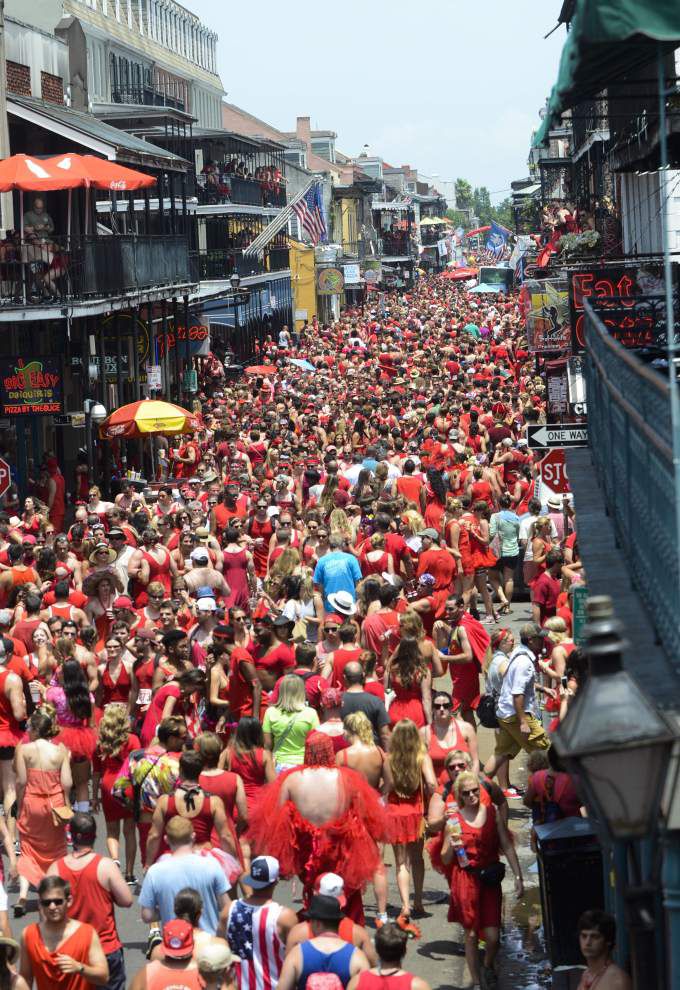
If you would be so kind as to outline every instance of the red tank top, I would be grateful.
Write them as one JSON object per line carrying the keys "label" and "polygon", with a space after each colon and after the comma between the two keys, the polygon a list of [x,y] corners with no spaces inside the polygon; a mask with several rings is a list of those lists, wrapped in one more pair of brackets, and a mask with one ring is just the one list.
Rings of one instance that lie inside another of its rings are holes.
{"label": "red tank top", "polygon": [[102,858],[100,855],[95,854],[90,862],[81,870],[73,870],[68,867],[63,859],[57,860],[57,869],[60,876],[70,884],[72,903],[67,912],[69,917],[92,925],[98,933],[104,953],[110,954],[123,946],[118,937],[112,896],[102,887],[97,878],[98,865]]}
{"label": "red tank top", "polygon": [[360,973],[357,985],[357,990],[410,990],[412,982],[413,975],[407,972],[400,974],[384,975],[371,972],[367,970]]}
{"label": "red tank top", "polygon": [[24,734],[19,722],[14,717],[9,699],[5,695],[5,683],[9,674],[13,672],[9,669],[5,669],[0,672],[0,747],[16,745],[21,739]]}
{"label": "red tank top", "polygon": [[111,703],[117,703],[126,702],[130,693],[131,680],[125,665],[121,664],[120,672],[116,683],[112,680],[107,663],[101,679],[102,693],[102,708]]}
{"label": "red tank top", "polygon": [[[27,954],[31,962],[35,983],[38,990],[88,990],[92,985],[79,973],[68,973],[61,971],[56,962],[57,953],[48,951],[41,934],[39,924],[28,925],[24,932],[24,942]],[[79,963],[88,963],[94,930],[92,926],[82,923],[59,947],[59,954],[67,955]]]}
{"label": "red tank top", "polygon": [[444,761],[448,753],[457,750],[461,750],[465,752],[469,752],[469,746],[462,734],[458,725],[457,721],[453,720],[456,732],[456,738],[455,743],[451,746],[442,746],[436,735],[430,726],[428,753],[431,759],[436,778],[439,779],[442,773],[445,773]]}
{"label": "red tank top", "polygon": [[[210,796],[204,794],[202,804],[198,814],[194,817],[190,818],[194,829],[195,842],[197,846],[210,843],[210,838],[214,823],[213,814],[211,808]],[[173,816],[180,815],[174,794],[169,796],[165,817],[166,824]],[[188,818],[187,814],[182,814],[182,818]],[[196,804],[200,799],[200,795],[196,798]]]}
{"label": "red tank top", "polygon": [[202,990],[204,983],[197,969],[180,969],[166,966],[159,959],[146,965],[145,969],[146,981],[146,990],[167,990],[171,988],[175,990]]}

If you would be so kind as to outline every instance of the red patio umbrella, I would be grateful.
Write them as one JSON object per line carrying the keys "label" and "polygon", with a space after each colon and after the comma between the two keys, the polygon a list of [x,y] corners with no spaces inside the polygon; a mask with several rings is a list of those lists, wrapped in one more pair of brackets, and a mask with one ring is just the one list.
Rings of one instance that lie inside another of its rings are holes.
{"label": "red patio umbrella", "polygon": [[80,178],[57,171],[52,164],[51,159],[43,159],[23,154],[18,154],[0,161],[0,192],[8,192],[15,189],[23,191],[53,191],[78,187],[83,184]]}
{"label": "red patio umbrella", "polygon": [[57,174],[67,177],[78,177],[80,185],[115,191],[129,191],[147,188],[157,183],[155,177],[91,155],[83,155],[68,153],[47,160],[46,164]]}
{"label": "red patio umbrella", "polygon": [[252,375],[268,375],[276,373],[277,369],[275,366],[269,365],[253,365],[245,368],[245,374]]}

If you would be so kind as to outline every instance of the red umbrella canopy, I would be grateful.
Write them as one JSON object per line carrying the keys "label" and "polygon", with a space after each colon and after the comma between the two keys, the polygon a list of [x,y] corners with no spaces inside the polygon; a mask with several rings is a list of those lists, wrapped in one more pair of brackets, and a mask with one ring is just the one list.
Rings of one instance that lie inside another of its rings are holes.
{"label": "red umbrella canopy", "polygon": [[93,156],[68,153],[43,159],[23,154],[18,154],[0,161],[0,192],[7,192],[15,189],[34,192],[63,190],[86,186],[109,190],[126,191],[144,188],[154,185],[157,181],[154,177]]}
{"label": "red umbrella canopy", "polygon": [[52,191],[77,187],[83,184],[80,178],[60,172],[54,167],[50,159],[43,159],[23,154],[18,154],[0,161],[0,192],[7,192],[15,189],[27,191]]}
{"label": "red umbrella canopy", "polygon": [[80,180],[79,185],[90,185],[100,189],[116,191],[129,191],[147,188],[157,183],[155,177],[91,155],[81,155],[68,153],[48,160],[56,172],[65,176],[77,176]]}
{"label": "red umbrella canopy", "polygon": [[245,369],[245,374],[252,375],[268,375],[276,373],[277,369],[275,366],[267,365],[257,365],[253,366],[250,366]]}

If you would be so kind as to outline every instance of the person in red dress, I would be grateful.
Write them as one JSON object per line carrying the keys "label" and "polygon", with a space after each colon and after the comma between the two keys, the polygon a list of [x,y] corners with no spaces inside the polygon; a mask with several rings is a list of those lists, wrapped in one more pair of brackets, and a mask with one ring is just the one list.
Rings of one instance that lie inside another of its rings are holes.
{"label": "person in red dress", "polygon": [[423,727],[419,732],[428,749],[428,754],[431,758],[435,775],[439,784],[446,781],[445,759],[451,751],[464,751],[469,753],[473,761],[472,772],[478,772],[479,766],[476,732],[471,725],[454,715],[452,697],[447,691],[437,690],[432,693],[432,706],[433,716],[432,723]]}
{"label": "person in red dress", "polygon": [[436,781],[431,761],[414,722],[404,718],[394,726],[390,742],[390,750],[383,768],[383,789],[386,799],[387,837],[393,848],[397,875],[397,884],[401,900],[401,910],[396,922],[399,927],[413,937],[420,937],[420,928],[411,921],[410,875],[413,875],[414,891],[413,913],[422,914],[424,910],[422,901],[424,878],[423,844],[424,838],[424,813],[427,801],[436,788]]}
{"label": "person in red dress", "polygon": [[[217,734],[204,731],[195,741],[196,750],[203,759],[203,768],[198,779],[198,783],[206,794],[220,798],[224,805],[229,829],[232,835],[233,843],[242,866],[244,864],[238,839],[237,832],[245,831],[248,821],[248,808],[244,784],[236,772],[220,768],[218,765],[222,751],[222,742]],[[211,839],[214,846],[219,846],[219,837],[214,830]]]}
{"label": "person in red dress", "polygon": [[99,681],[99,686],[97,694],[99,707],[105,709],[110,703],[122,703],[127,705],[131,688],[132,662],[124,657],[125,647],[119,638],[110,635],[105,644],[105,662],[98,665]]}
{"label": "person in red dress", "polygon": [[[499,945],[502,898],[501,880],[504,870],[499,860],[501,850],[509,862],[515,876],[515,893],[520,898],[523,893],[522,873],[515,849],[503,821],[496,814],[494,804],[480,801],[481,784],[477,775],[465,771],[457,777],[454,787],[456,805],[450,805],[441,848],[441,860],[446,865],[452,864],[448,920],[461,924],[465,931],[465,956],[474,984],[480,984],[479,937],[485,940],[483,967],[486,985],[495,980],[495,960]],[[484,880],[479,874],[482,870],[486,871]]]}
{"label": "person in red dress", "polygon": [[113,787],[120,774],[120,769],[131,752],[140,748],[139,738],[129,732],[129,721],[125,705],[112,703],[105,712],[98,726],[98,743],[93,759],[93,813],[99,812],[100,806],[106,823],[107,837],[106,841],[108,853],[113,860],[120,861],[119,848],[120,829],[121,825],[125,842],[125,873],[127,882],[135,883],[134,866],[137,848],[135,825],[132,808],[132,794],[130,788],[130,804],[124,804],[112,796]]}
{"label": "person in red dress", "polygon": [[384,681],[385,691],[392,690],[395,695],[389,709],[389,718],[393,726],[402,719],[410,719],[419,729],[432,722],[432,671],[428,666],[418,641],[415,637],[403,635],[396,650],[388,660],[385,668]]}

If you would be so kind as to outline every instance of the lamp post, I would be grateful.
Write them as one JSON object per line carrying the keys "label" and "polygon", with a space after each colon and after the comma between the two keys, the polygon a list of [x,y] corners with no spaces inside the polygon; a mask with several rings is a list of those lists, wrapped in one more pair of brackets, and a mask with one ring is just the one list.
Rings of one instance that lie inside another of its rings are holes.
{"label": "lamp post", "polygon": [[[250,296],[250,291],[247,289],[240,290],[241,278],[237,272],[233,272],[229,279],[232,290],[232,300],[234,307],[235,329],[235,337],[238,342],[240,335],[240,321],[239,306],[246,304]],[[240,357],[250,357],[250,355],[241,354]]]}
{"label": "lamp post", "polygon": [[99,402],[88,397],[84,402],[86,444],[88,471],[88,484],[93,484],[94,478],[94,451],[93,426],[96,426],[105,420],[108,414],[106,408]]}
{"label": "lamp post", "polygon": [[557,751],[583,790],[588,806],[613,839],[642,838],[651,834],[658,817],[660,799],[668,767],[674,735],[669,725],[647,698],[627,671],[623,669],[621,655],[625,643],[621,637],[621,624],[613,617],[612,602],[608,596],[589,598],[587,604],[586,651],[590,659],[590,676],[553,738]]}

